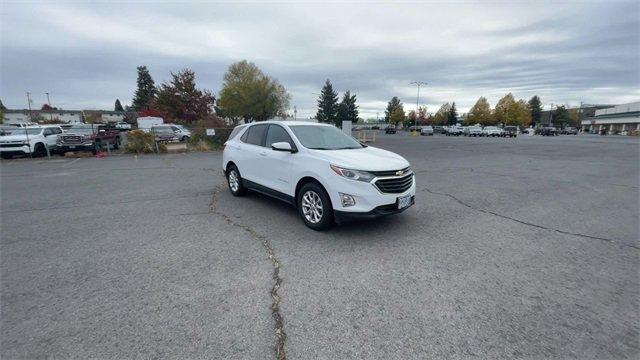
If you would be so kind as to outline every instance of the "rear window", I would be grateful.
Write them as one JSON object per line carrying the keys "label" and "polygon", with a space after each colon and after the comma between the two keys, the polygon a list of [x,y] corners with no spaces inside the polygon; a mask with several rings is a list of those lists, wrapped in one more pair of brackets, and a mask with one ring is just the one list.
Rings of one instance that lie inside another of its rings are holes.
{"label": "rear window", "polygon": [[239,125],[234,128],[229,136],[229,140],[233,139],[235,137],[240,133],[240,131],[246,127],[246,125]]}

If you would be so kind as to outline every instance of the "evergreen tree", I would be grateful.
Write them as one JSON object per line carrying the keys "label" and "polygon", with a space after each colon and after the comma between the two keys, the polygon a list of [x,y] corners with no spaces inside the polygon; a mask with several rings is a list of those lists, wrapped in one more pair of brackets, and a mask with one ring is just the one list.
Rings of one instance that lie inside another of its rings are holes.
{"label": "evergreen tree", "polygon": [[122,105],[121,104],[119,99],[116,99],[114,107],[114,111],[124,111],[124,109]]}
{"label": "evergreen tree", "polygon": [[531,125],[534,126],[539,123],[541,118],[542,112],[542,107],[540,98],[536,95],[531,98],[528,103],[531,113]]}
{"label": "evergreen tree", "polygon": [[559,126],[563,126],[564,124],[571,123],[571,120],[570,115],[568,109],[563,105],[559,105],[561,106],[557,106],[553,113],[553,123]]}
{"label": "evergreen tree", "polygon": [[156,90],[155,84],[146,66],[140,66],[136,68],[138,72],[137,79],[137,89],[134,95],[132,103],[132,107],[137,111],[149,108],[151,101],[155,98]]}
{"label": "evergreen tree", "polygon": [[[389,102],[385,111],[385,122],[390,122],[390,117],[391,115],[394,111],[395,110],[399,108],[403,108],[403,104],[397,96],[394,96]],[[403,113],[404,115],[404,111],[403,109]]]}
{"label": "evergreen tree", "polygon": [[331,123],[336,124],[339,107],[338,102],[338,95],[333,89],[332,85],[329,79],[327,79],[325,84],[321,91],[320,97],[318,101],[318,111],[316,115],[318,122],[327,123]]}
{"label": "evergreen tree", "polygon": [[457,123],[457,119],[458,115],[457,110],[455,104],[455,102],[453,102],[449,110],[447,117],[447,124],[450,125],[454,125]]}
{"label": "evergreen tree", "polygon": [[[343,96],[341,103],[339,105],[337,118],[337,122],[341,123],[341,121],[350,121],[356,123],[358,119],[359,112],[356,103],[356,95],[351,95],[350,91],[347,91]],[[336,124],[337,127],[341,124]]]}
{"label": "evergreen tree", "polygon": [[7,110],[7,109],[3,104],[1,100],[0,101],[0,110]]}

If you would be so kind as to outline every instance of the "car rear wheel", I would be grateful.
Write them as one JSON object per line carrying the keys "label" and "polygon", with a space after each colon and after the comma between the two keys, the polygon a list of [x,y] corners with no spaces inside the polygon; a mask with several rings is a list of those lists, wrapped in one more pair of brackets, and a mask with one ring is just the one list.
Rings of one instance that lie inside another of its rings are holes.
{"label": "car rear wheel", "polygon": [[39,143],[37,144],[36,145],[34,151],[34,156],[39,157],[47,156],[46,155],[46,149],[44,145],[45,144]]}
{"label": "car rear wheel", "polygon": [[227,180],[229,189],[233,196],[241,196],[246,193],[246,189],[242,183],[242,179],[238,170],[236,166],[232,165],[227,172]]}
{"label": "car rear wheel", "polygon": [[298,211],[305,225],[314,230],[323,230],[332,226],[334,222],[333,210],[331,202],[329,197],[325,190],[318,183],[308,183],[303,186],[298,193],[297,199]]}

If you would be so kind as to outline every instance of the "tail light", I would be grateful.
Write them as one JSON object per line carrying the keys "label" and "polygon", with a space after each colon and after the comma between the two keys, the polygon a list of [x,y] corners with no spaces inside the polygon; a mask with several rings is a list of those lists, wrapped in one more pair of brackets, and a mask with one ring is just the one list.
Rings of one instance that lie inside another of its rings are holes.
{"label": "tail light", "polygon": [[227,144],[227,142],[223,143],[223,144],[221,148],[222,151],[224,151]]}

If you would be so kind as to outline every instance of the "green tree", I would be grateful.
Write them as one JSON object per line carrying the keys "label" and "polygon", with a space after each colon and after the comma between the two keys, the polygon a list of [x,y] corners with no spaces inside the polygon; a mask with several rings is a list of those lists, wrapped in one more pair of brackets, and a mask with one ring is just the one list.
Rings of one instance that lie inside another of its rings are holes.
{"label": "green tree", "polygon": [[116,99],[114,107],[114,111],[124,111],[124,109],[122,105],[121,104],[119,99]]}
{"label": "green tree", "polygon": [[156,90],[155,84],[146,66],[140,66],[136,68],[138,73],[137,78],[137,88],[132,102],[132,106],[134,110],[138,111],[149,108],[152,101],[155,98]]}
{"label": "green tree", "polygon": [[433,118],[433,123],[436,125],[445,125],[448,123],[449,115],[451,110],[451,106],[448,102],[444,104],[443,104],[436,113]]}
{"label": "green tree", "polygon": [[447,115],[447,125],[454,125],[457,123],[457,119],[458,115],[457,110],[455,104],[455,102],[453,102],[451,106]]}
{"label": "green tree", "polygon": [[241,119],[246,122],[267,120],[277,116],[285,116],[286,112],[289,107],[291,97],[283,86],[276,80],[263,73],[254,63],[243,60],[230,65],[224,76],[224,81],[216,109],[218,115],[231,119],[235,123]]}
{"label": "green tree", "polygon": [[569,109],[569,113],[570,123],[571,126],[580,126],[581,119],[580,116],[580,109],[578,108],[571,108],[573,109]]}
{"label": "green tree", "polygon": [[465,120],[464,125],[466,126],[478,124],[485,125],[493,124],[494,123],[490,105],[485,97],[480,97],[474,105],[469,111]]}
{"label": "green tree", "polygon": [[[318,101],[318,110],[316,115],[316,119],[320,122],[325,123],[332,123],[337,125],[338,119],[338,113],[339,109],[338,98],[337,92],[334,91],[331,83],[329,79],[327,79],[321,91]],[[344,111],[346,115],[347,110],[345,107]]]}
{"label": "green tree", "polygon": [[3,110],[7,110],[7,109],[3,104],[1,100],[0,101],[0,110],[5,111]]}
{"label": "green tree", "polygon": [[540,98],[536,95],[531,98],[528,103],[531,113],[531,125],[534,126],[539,123],[542,115],[542,106]]}
{"label": "green tree", "polygon": [[399,124],[403,123],[405,119],[405,112],[402,105],[398,106],[400,107],[395,108],[392,112],[389,117],[389,122],[397,126]]}
{"label": "green tree", "polygon": [[336,126],[340,126],[342,121],[351,121],[355,124],[358,120],[358,116],[359,114],[358,107],[356,104],[356,95],[351,95],[350,91],[347,91],[343,96],[342,100],[338,108],[337,122],[340,122],[340,124],[336,124]]}
{"label": "green tree", "polygon": [[385,122],[390,122],[390,117],[394,110],[398,108],[403,107],[403,105],[399,98],[395,95],[389,102],[385,111],[385,119],[384,117]]}
{"label": "green tree", "polygon": [[182,122],[192,123],[199,120],[204,120],[213,114],[213,107],[215,103],[215,96],[208,90],[199,90],[196,86],[195,73],[189,69],[185,69],[175,74],[171,72],[171,82],[161,84],[158,89],[155,101],[153,102],[154,108],[161,112],[165,118]]}
{"label": "green tree", "polygon": [[561,106],[557,106],[553,113],[553,123],[557,125],[564,126],[564,124],[568,124],[571,123],[571,119],[569,113],[569,112],[564,105],[559,105]]}

